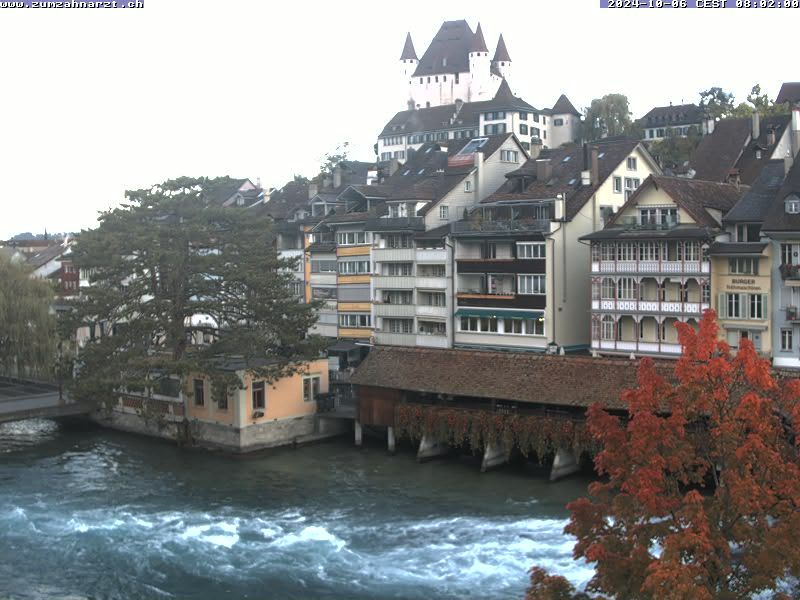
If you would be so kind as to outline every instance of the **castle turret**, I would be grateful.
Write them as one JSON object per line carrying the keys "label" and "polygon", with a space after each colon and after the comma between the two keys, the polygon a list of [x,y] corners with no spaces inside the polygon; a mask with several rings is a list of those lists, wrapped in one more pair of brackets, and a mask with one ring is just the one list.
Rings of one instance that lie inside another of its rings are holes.
{"label": "castle turret", "polygon": [[400,59],[401,75],[404,87],[407,91],[406,96],[406,108],[414,109],[414,102],[412,92],[412,84],[411,79],[419,63],[409,31],[406,38]]}
{"label": "castle turret", "polygon": [[471,81],[470,90],[470,97],[468,101],[478,101],[488,88],[490,77],[490,68],[491,62],[489,58],[489,54],[482,31],[480,23],[479,23],[473,36],[469,52],[469,64]]}
{"label": "castle turret", "polygon": [[497,72],[505,79],[509,79],[511,72],[511,59],[509,54],[502,33],[499,38],[494,57],[492,60],[492,70]]}

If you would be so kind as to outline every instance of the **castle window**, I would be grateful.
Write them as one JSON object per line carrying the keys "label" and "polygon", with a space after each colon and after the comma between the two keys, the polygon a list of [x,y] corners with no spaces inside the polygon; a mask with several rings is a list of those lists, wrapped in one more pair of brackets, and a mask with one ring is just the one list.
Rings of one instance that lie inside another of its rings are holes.
{"label": "castle window", "polygon": [[527,120],[528,118],[528,113],[524,112],[520,112],[519,115],[520,120]]}
{"label": "castle window", "polygon": [[559,118],[555,118],[553,122],[553,125],[557,127],[563,126],[564,122],[563,119]]}
{"label": "castle window", "polygon": [[435,81],[437,84],[439,80],[438,77],[439,76],[435,76]]}
{"label": "castle window", "polygon": [[533,121],[538,123],[539,121],[539,114],[537,113],[532,113]]}
{"label": "castle window", "polygon": [[420,84],[424,83],[424,78],[420,77]]}
{"label": "castle window", "polygon": [[443,81],[446,82],[447,80],[446,75],[443,75]]}
{"label": "castle window", "polygon": [[455,83],[458,84],[459,82],[459,73],[455,73]]}
{"label": "castle window", "polygon": [[787,197],[785,201],[785,212],[788,214],[800,214],[800,199],[796,195],[792,195]]}
{"label": "castle window", "polygon": [[431,81],[431,79],[429,75],[427,78],[427,83],[430,83]]}
{"label": "castle window", "polygon": [[522,123],[519,125],[520,133],[523,134],[527,135],[528,133],[528,125]]}

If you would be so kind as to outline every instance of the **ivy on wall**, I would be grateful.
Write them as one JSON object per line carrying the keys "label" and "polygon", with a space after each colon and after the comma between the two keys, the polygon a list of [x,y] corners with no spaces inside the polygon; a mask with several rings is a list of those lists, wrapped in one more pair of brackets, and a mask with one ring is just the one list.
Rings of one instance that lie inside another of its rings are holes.
{"label": "ivy on wall", "polygon": [[438,442],[457,446],[468,444],[473,453],[482,450],[486,445],[501,442],[509,449],[517,447],[526,458],[532,453],[540,460],[560,448],[570,448],[577,454],[592,450],[591,440],[583,422],[577,422],[563,418],[535,415],[500,414],[477,410],[470,410],[411,404],[398,404],[395,409],[395,428],[397,436],[418,440],[424,435]]}

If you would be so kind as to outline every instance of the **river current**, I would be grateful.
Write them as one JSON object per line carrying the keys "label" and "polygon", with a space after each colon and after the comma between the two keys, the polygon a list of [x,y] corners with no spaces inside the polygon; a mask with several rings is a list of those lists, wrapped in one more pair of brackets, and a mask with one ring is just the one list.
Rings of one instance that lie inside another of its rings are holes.
{"label": "river current", "polygon": [[583,585],[592,574],[589,565],[571,559],[572,540],[563,534],[567,502],[585,493],[586,481],[579,478],[553,484],[517,465],[481,475],[475,461],[455,458],[417,464],[411,450],[389,456],[376,442],[359,451],[347,439],[241,457],[179,448],[169,443],[100,429],[67,427],[43,419],[0,425],[0,598],[126,599],[367,599],[522,599],[527,581],[527,570],[536,563]]}

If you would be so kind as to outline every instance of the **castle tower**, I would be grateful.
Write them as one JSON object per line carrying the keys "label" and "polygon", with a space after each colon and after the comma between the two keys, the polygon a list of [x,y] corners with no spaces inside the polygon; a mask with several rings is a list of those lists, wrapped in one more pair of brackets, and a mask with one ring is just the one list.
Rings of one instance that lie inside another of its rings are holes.
{"label": "castle tower", "polygon": [[469,52],[470,86],[470,91],[468,101],[476,101],[481,99],[487,92],[489,86],[490,76],[490,61],[488,52],[482,30],[479,22],[472,40]]}
{"label": "castle tower", "polygon": [[494,57],[492,60],[492,70],[497,72],[506,80],[510,79],[511,69],[511,59],[509,54],[502,33],[499,38]]}
{"label": "castle tower", "polygon": [[414,109],[414,103],[412,89],[412,84],[411,79],[418,65],[419,61],[409,32],[407,35],[400,59],[401,73],[403,85],[406,90],[406,105],[403,109]]}

